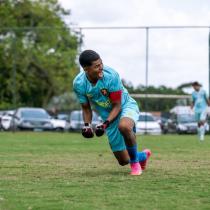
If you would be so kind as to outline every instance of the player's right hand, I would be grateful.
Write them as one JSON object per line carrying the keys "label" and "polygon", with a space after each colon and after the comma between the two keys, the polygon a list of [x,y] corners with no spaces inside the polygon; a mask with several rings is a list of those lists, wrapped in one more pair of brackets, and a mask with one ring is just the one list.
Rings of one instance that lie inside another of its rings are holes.
{"label": "player's right hand", "polygon": [[94,133],[92,128],[90,124],[89,123],[85,123],[85,125],[82,129],[82,133],[83,137],[87,138],[91,138],[94,137]]}

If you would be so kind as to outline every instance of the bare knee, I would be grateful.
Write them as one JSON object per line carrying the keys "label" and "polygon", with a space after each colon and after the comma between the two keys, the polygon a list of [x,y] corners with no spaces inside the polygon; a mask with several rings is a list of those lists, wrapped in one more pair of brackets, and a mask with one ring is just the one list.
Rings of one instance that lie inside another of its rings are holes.
{"label": "bare knee", "polygon": [[126,134],[131,132],[131,128],[125,123],[121,123],[120,125],[119,123],[118,129],[119,129],[121,133]]}
{"label": "bare knee", "polygon": [[130,162],[130,158],[128,153],[127,150],[122,150],[124,151],[118,151],[114,152],[114,154],[119,164],[119,165],[123,166],[128,164]]}

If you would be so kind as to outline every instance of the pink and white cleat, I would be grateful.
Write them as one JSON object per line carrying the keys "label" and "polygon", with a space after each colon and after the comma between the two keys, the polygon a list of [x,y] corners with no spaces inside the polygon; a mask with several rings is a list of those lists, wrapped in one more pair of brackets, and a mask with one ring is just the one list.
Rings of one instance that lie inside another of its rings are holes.
{"label": "pink and white cleat", "polygon": [[147,149],[143,150],[144,153],[145,151],[147,158],[146,156],[146,160],[139,162],[143,171],[144,170],[146,169],[147,162],[150,157],[152,153],[151,150]]}
{"label": "pink and white cleat", "polygon": [[137,163],[130,163],[131,169],[131,173],[129,174],[134,175],[141,175],[142,173],[141,164],[140,166],[139,162],[135,162]]}

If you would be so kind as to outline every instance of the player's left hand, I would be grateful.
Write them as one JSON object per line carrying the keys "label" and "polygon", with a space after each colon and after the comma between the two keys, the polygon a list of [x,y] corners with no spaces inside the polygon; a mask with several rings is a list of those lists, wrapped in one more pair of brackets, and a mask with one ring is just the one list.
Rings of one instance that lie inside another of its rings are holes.
{"label": "player's left hand", "polygon": [[96,126],[95,133],[97,137],[98,137],[102,136],[105,132],[105,129],[109,126],[109,122],[107,119],[105,122],[100,124]]}

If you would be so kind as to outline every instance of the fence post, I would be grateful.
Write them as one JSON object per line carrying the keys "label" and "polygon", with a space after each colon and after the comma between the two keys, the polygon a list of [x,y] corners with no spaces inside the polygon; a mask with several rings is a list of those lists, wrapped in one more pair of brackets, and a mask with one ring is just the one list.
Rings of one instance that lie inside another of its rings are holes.
{"label": "fence post", "polygon": [[145,45],[146,49],[145,64],[145,82],[146,90],[145,97],[146,95],[145,100],[145,134],[147,134],[147,117],[146,113],[148,110],[147,104],[148,96],[148,89],[147,91],[148,85],[148,75],[149,71],[148,73],[149,68],[148,70],[149,60],[149,27],[146,27],[146,47]]}
{"label": "fence post", "polygon": [[[16,107],[16,91],[17,93],[16,88],[16,40],[17,42],[16,38],[16,34],[14,30],[13,33],[14,31],[14,35],[12,45],[13,58],[11,59],[13,59],[12,63],[13,61],[12,74],[12,84],[13,100],[13,108],[15,111]],[[14,133],[16,129],[14,123],[14,116],[12,116],[12,130]]]}

